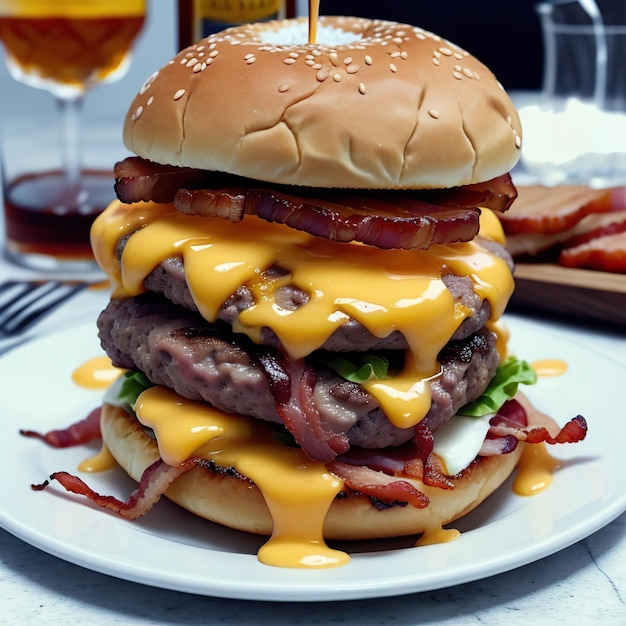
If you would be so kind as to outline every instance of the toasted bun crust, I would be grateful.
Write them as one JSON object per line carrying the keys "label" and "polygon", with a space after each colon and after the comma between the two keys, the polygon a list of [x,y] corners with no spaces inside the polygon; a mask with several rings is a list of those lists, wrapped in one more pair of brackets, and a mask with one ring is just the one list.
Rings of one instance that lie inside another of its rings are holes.
{"label": "toasted bun crust", "polygon": [[322,17],[315,45],[307,45],[307,18],[260,23],[232,28],[207,38],[179,53],[170,63],[148,79],[132,103],[124,127],[125,146],[141,157],[160,163],[223,171],[269,182],[319,187],[374,188],[444,188],[488,180],[509,171],[520,157],[521,125],[513,104],[488,68],[463,50],[433,34],[409,25],[355,18]]}
{"label": "toasted bun crust", "polygon": [[[420,489],[430,498],[430,505],[424,509],[397,506],[378,511],[366,496],[352,496],[334,501],[326,518],[323,536],[328,539],[366,539],[403,536],[417,534],[450,522],[468,513],[483,501],[508,478],[520,458],[524,444],[520,444],[513,453],[483,458],[475,462],[461,475],[453,480],[455,489],[447,490],[421,485]],[[197,467],[177,478],[166,493],[167,497],[192,513],[225,526],[262,535],[271,535],[272,519],[259,489],[249,480]],[[137,482],[146,468],[160,458],[155,439],[149,437],[139,422],[124,409],[105,404],[102,411],[101,424],[103,440],[122,468]]]}

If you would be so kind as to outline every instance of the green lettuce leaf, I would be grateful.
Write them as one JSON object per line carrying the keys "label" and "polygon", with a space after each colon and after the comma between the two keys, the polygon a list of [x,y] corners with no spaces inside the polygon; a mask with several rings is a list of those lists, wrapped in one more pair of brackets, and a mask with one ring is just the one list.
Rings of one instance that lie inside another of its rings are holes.
{"label": "green lettuce leaf", "polygon": [[364,353],[345,355],[340,355],[336,353],[326,353],[318,359],[345,379],[357,383],[362,383],[374,379],[381,379],[388,378],[389,361],[385,357],[373,354]]}
{"label": "green lettuce leaf", "polygon": [[510,357],[502,364],[498,368],[494,377],[483,394],[477,399],[461,408],[457,414],[475,417],[481,417],[488,414],[495,414],[505,402],[513,397],[517,391],[519,384],[534,384],[537,379],[536,373],[526,361],[519,360],[514,357]]}
{"label": "green lettuce leaf", "polygon": [[136,401],[139,395],[145,390],[154,385],[142,372],[135,370],[130,370],[125,372],[123,381],[117,398],[119,402],[127,404],[134,410]]}

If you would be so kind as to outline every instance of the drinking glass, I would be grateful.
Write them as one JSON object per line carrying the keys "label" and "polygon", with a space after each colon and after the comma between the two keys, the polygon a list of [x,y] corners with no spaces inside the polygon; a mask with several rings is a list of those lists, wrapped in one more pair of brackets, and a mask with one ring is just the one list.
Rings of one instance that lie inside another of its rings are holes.
{"label": "drinking glass", "polygon": [[93,261],[88,239],[91,222],[112,198],[112,173],[84,169],[82,157],[81,118],[84,96],[89,89],[118,80],[128,69],[133,42],[143,26],[146,0],[0,0],[0,40],[4,46],[9,73],[14,79],[32,87],[49,91],[57,101],[62,120],[59,167],[11,175],[10,155],[3,158],[3,182],[8,256],[19,264],[40,269],[82,269]]}
{"label": "drinking glass", "polygon": [[543,33],[545,58],[542,97],[540,104],[520,110],[524,131],[524,146],[522,157],[527,168],[546,184],[578,183],[600,188],[626,184],[626,74],[624,70],[626,59],[626,2],[622,0],[554,0],[537,5]]}

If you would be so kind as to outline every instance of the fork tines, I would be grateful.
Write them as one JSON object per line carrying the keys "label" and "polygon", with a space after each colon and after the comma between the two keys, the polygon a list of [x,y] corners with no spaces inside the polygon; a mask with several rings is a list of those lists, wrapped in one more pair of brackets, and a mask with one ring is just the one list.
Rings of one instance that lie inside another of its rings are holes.
{"label": "fork tines", "polygon": [[6,281],[0,284],[0,336],[9,336],[18,334],[26,330],[86,286],[85,282],[50,280],[45,281]]}

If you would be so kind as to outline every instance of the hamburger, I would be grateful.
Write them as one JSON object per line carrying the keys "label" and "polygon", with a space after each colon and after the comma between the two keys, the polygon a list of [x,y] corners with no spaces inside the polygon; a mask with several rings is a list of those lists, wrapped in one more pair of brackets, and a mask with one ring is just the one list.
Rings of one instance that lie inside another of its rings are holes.
{"label": "hamburger", "polygon": [[435,35],[407,24],[343,17],[321,17],[315,43],[307,43],[306,20],[283,20],[235,27],[209,37],[183,51],[146,81],[131,105],[124,126],[125,145],[135,154],[116,165],[116,199],[92,226],[92,248],[115,289],[98,322],[101,344],[115,365],[128,371],[106,394],[100,425],[104,444],[140,487],[127,503],[101,497],[60,474],[55,479],[130,518],[143,514],[162,493],[193,513],[226,526],[271,537],[258,554],[263,563],[301,567],[343,564],[347,555],[326,547],[325,540],[431,535],[478,505],[511,475],[526,443],[573,441],[584,437],[584,419],[550,432],[514,397],[518,383],[535,379],[528,365],[506,354],[506,334],[498,323],[513,289],[512,265],[495,212],[507,210],[516,194],[508,173],[519,158],[522,129],[511,101],[490,71],[470,54]]}

